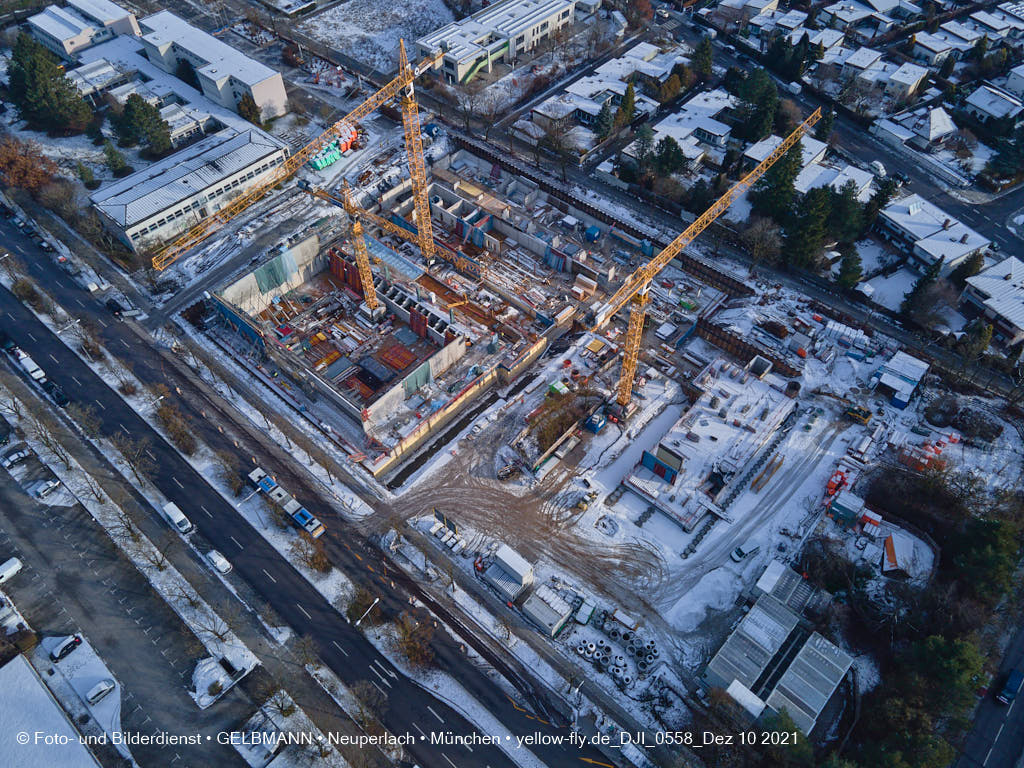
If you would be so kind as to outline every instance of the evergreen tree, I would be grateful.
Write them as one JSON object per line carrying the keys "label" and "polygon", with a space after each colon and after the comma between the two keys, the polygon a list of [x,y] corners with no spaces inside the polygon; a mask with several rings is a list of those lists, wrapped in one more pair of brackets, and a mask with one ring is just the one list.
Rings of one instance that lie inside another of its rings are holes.
{"label": "evergreen tree", "polygon": [[802,167],[802,150],[801,143],[799,141],[770,167],[750,192],[750,200],[755,211],[780,223],[784,223],[788,219],[796,192],[794,182]]}
{"label": "evergreen tree", "polygon": [[93,172],[90,168],[79,162],[77,165],[76,171],[80,179],[86,187],[92,189],[95,182],[95,177]]}
{"label": "evergreen tree", "polygon": [[171,149],[171,143],[168,124],[161,116],[158,109],[150,104],[137,93],[128,95],[122,115],[112,121],[125,147],[144,142],[151,152],[158,155],[165,153]]}
{"label": "evergreen tree", "polygon": [[739,89],[739,96],[742,100],[739,122],[735,130],[738,137],[754,141],[760,140],[770,135],[778,107],[779,101],[776,85],[765,69],[759,68],[750,73]]}
{"label": "evergreen tree", "polygon": [[835,111],[828,109],[823,113],[821,118],[815,126],[815,137],[820,141],[827,143],[831,135],[833,128],[835,116]]}
{"label": "evergreen tree", "polygon": [[595,132],[599,140],[602,141],[608,137],[612,131],[614,123],[614,118],[610,104],[607,100],[603,105],[596,119],[595,126]]}
{"label": "evergreen tree", "polygon": [[655,165],[659,175],[663,176],[667,176],[677,172],[685,165],[685,157],[677,142],[670,136],[666,136],[659,141],[655,155]]}
{"label": "evergreen tree", "polygon": [[837,279],[838,284],[845,289],[852,289],[860,280],[862,276],[862,263],[856,248],[851,244],[845,244],[839,249],[842,254],[842,259]]}
{"label": "evergreen tree", "polygon": [[738,68],[734,66],[730,66],[726,72],[722,82],[722,88],[731,94],[738,96],[745,81],[744,73]]}
{"label": "evergreen tree", "polygon": [[879,212],[887,206],[895,194],[897,188],[895,183],[891,178],[886,178],[879,182],[875,193],[865,206],[863,214],[863,229],[864,233],[868,232],[873,226],[877,218]]}
{"label": "evergreen tree", "polygon": [[262,125],[260,111],[251,94],[247,92],[241,98],[238,103],[238,114],[251,123],[258,126]]}
{"label": "evergreen tree", "polygon": [[939,259],[932,263],[926,270],[915,282],[911,290],[905,295],[900,307],[900,313],[904,318],[911,319],[916,312],[920,310],[930,288],[937,282],[943,267],[944,259]]}
{"label": "evergreen tree", "polygon": [[652,158],[652,151],[654,147],[654,133],[650,125],[644,124],[637,129],[636,134],[636,155],[640,173],[643,174],[646,170]]}
{"label": "evergreen tree", "polygon": [[961,262],[949,275],[950,282],[959,289],[961,290],[965,287],[967,278],[971,277],[979,273],[984,266],[984,257],[981,251],[977,251],[969,257]]}
{"label": "evergreen tree", "polygon": [[109,140],[104,144],[104,153],[107,165],[113,174],[117,177],[125,175],[125,171],[128,167],[127,163],[122,153],[119,152]]}
{"label": "evergreen tree", "polygon": [[948,79],[954,70],[956,59],[952,56],[948,56],[943,60],[938,73],[941,78]]}
{"label": "evergreen tree", "polygon": [[821,253],[827,236],[830,207],[830,194],[827,187],[812,189],[805,194],[797,207],[797,211],[786,231],[784,258],[789,266],[801,269],[807,269],[813,267]]}
{"label": "evergreen tree", "polygon": [[858,199],[858,190],[854,181],[850,180],[837,192],[829,188],[831,196],[831,211],[829,221],[829,232],[839,243],[850,243],[856,240],[861,234],[863,227],[864,206]]}
{"label": "evergreen tree", "polygon": [[704,36],[698,44],[691,59],[691,66],[698,80],[702,82],[706,81],[712,76],[713,56],[713,51],[710,38]]}
{"label": "evergreen tree", "polygon": [[1024,126],[1015,130],[1011,136],[998,139],[996,143],[997,153],[990,163],[990,169],[999,176],[1012,177],[1024,171]]}
{"label": "evergreen tree", "polygon": [[92,119],[92,112],[75,87],[67,78],[53,56],[33,38],[21,32],[14,46],[8,68],[10,98],[19,107],[19,114],[33,126],[55,133],[70,134],[82,132]]}

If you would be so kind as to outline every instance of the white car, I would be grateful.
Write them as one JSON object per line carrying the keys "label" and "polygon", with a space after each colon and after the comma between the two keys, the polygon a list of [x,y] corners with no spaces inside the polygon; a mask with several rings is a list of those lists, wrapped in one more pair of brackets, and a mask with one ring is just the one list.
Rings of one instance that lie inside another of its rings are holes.
{"label": "white car", "polygon": [[55,479],[46,479],[35,482],[30,488],[32,495],[41,500],[61,487],[61,482]]}
{"label": "white car", "polygon": [[110,678],[99,681],[86,695],[86,699],[89,704],[94,705],[105,697],[116,688],[116,683]]}
{"label": "white car", "polygon": [[206,557],[212,566],[221,574],[226,574],[230,572],[233,567],[231,564],[222,554],[215,550],[211,550],[206,553]]}
{"label": "white car", "polygon": [[474,425],[471,431],[471,435],[475,437],[482,431],[483,427],[480,423]]}
{"label": "white car", "polygon": [[18,464],[26,460],[31,454],[31,450],[24,448],[4,456],[0,462],[5,469],[9,469]]}

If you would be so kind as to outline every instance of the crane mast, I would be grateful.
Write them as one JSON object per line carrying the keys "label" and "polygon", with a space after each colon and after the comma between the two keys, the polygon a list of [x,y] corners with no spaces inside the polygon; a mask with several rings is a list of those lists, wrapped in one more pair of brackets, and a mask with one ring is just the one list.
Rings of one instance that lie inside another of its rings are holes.
{"label": "crane mast", "polygon": [[820,107],[806,119],[760,163],[724,194],[656,256],[633,272],[614,295],[599,310],[592,330],[599,330],[621,309],[628,303],[630,307],[627,331],[623,349],[623,364],[617,388],[616,402],[624,408],[631,402],[633,384],[638,363],[649,291],[651,281],[698,236],[729,208],[735,200],[750,189],[782,156],[786,154],[821,117]]}
{"label": "crane mast", "polygon": [[[414,67],[408,62],[403,43],[401,47],[401,65],[396,77],[311,142],[288,157],[268,173],[264,180],[205,218],[156,253],[152,262],[155,269],[164,270],[184,254],[247,209],[278,184],[293,175],[308,160],[330,142],[355,128],[356,124],[379,107],[401,96],[407,149],[410,154],[410,172],[417,202],[417,226],[422,234],[424,228],[421,201],[425,208],[426,229],[430,245],[425,254],[433,252],[425,173],[419,129],[418,110],[412,88],[413,80],[435,63],[441,52],[428,57]],[[415,137],[410,136],[415,127]]]}

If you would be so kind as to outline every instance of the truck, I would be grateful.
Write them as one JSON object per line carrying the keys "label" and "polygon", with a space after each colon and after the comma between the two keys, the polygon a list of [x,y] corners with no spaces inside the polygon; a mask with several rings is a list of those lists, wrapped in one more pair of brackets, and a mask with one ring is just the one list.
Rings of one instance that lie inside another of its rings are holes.
{"label": "truck", "polygon": [[799,95],[802,91],[802,85],[798,82],[794,81],[787,84],[786,88],[791,94],[795,95]]}
{"label": "truck", "polygon": [[35,381],[41,383],[46,377],[44,372],[32,358],[25,352],[19,350],[17,355],[19,363],[29,376]]}
{"label": "truck", "polygon": [[294,524],[314,538],[318,538],[324,534],[326,530],[325,526],[276,482],[266,471],[258,467],[252,471],[247,476],[251,484],[255,487],[257,492],[262,492],[273,502],[280,507]]}
{"label": "truck", "polygon": [[872,414],[869,410],[863,407],[854,405],[850,405],[844,412],[845,417],[857,423],[866,425],[870,422]]}

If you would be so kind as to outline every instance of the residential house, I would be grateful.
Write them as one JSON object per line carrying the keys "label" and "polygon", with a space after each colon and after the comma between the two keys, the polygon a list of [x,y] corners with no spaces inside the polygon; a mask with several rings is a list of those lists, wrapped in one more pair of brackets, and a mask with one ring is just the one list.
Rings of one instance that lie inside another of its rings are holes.
{"label": "residential house", "polygon": [[[689,163],[695,164],[706,158],[717,164],[722,161],[731,132],[731,126],[723,121],[731,116],[739,101],[722,89],[699,93],[681,106],[677,112],[656,123],[653,127],[655,146],[663,137],[670,137],[676,141]],[[637,150],[635,141],[624,149],[624,155],[635,159]]]}
{"label": "residential house", "polygon": [[1008,346],[1013,346],[1024,340],[1024,262],[1012,256],[969,278],[960,298],[960,307],[968,313],[985,317],[993,326],[994,334]]}
{"label": "residential house", "polygon": [[923,31],[915,34],[913,38],[914,44],[912,52],[913,57],[932,66],[939,66],[946,58],[952,54],[953,49],[949,42],[944,38]]}
{"label": "residential house", "polygon": [[927,200],[916,194],[912,194],[892,202],[880,211],[876,226],[883,237],[897,246],[908,255],[908,264],[922,271],[941,259],[943,265],[941,274],[946,275],[967,258],[988,248],[991,242],[975,231],[949,215]]}
{"label": "residential house", "polygon": [[983,124],[1002,123],[1010,130],[1014,129],[1024,121],[1024,102],[1016,96],[990,83],[984,83],[972,92],[965,101],[964,106],[965,111]]}
{"label": "residential house", "polygon": [[1010,70],[1003,85],[1003,89],[1018,97],[1024,97],[1024,63]]}

